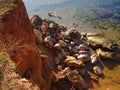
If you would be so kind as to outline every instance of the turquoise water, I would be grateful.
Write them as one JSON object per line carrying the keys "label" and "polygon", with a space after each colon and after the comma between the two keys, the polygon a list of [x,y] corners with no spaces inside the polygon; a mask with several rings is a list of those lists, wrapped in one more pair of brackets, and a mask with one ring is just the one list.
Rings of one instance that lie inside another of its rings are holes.
{"label": "turquoise water", "polygon": [[[97,20],[107,20],[111,18],[117,20],[117,21],[119,25],[120,19],[120,0],[33,0],[23,0],[27,9],[27,11],[30,17],[35,14],[37,14],[43,18],[49,18],[55,20],[56,22],[66,26],[68,26],[70,27],[73,22],[79,25],[79,29],[84,31],[86,30],[90,31],[94,29],[92,23],[93,22]],[[63,19],[55,18],[57,17],[52,18],[48,16],[49,11],[50,12],[55,13],[57,15],[61,16],[62,18]]]}

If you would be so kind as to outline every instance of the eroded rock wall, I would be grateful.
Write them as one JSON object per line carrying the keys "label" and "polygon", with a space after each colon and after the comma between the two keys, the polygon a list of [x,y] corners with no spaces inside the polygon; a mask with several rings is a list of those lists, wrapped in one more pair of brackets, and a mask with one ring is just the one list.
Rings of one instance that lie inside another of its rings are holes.
{"label": "eroded rock wall", "polygon": [[[50,75],[51,71],[50,68],[51,66],[49,63],[50,60],[49,57],[42,57],[41,59],[40,55],[39,50],[36,45],[35,37],[34,33],[33,28],[29,19],[23,2],[21,1],[23,0],[10,0],[11,2],[10,2],[7,0],[3,3],[0,4],[6,4],[6,6],[0,7],[1,10],[6,9],[7,4],[11,5],[9,4],[12,2],[13,6],[9,7],[8,8],[3,14],[0,14],[0,52],[6,52],[10,55],[11,59],[15,62],[16,66],[16,72],[22,76],[28,79],[35,84],[39,85],[40,89],[43,90],[50,90],[51,79]],[[47,69],[50,70],[50,71],[46,73],[47,72],[43,71]],[[3,0],[1,0],[2,3]],[[47,62],[48,64],[45,63]],[[2,8],[4,9],[1,9]]]}

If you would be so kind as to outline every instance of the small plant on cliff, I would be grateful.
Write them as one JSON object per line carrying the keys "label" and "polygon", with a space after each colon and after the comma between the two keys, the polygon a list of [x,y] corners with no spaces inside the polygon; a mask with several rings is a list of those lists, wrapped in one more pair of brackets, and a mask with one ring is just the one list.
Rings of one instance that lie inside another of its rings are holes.
{"label": "small plant on cliff", "polygon": [[28,82],[28,80],[21,78],[15,71],[16,68],[14,62],[10,60],[9,56],[6,52],[2,52],[1,54],[0,52],[0,90],[40,90],[37,86],[33,86],[32,83]]}
{"label": "small plant on cliff", "polygon": [[0,3],[0,15],[4,14],[6,12],[12,8],[16,6],[15,3],[16,0],[1,0]]}

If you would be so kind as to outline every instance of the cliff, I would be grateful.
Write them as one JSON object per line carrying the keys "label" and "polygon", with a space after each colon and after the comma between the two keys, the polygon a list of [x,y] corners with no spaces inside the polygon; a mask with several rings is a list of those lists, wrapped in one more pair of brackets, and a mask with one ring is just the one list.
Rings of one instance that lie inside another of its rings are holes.
{"label": "cliff", "polygon": [[[28,79],[34,84],[35,84],[39,85],[40,89],[43,90],[50,90],[49,88],[51,81],[50,76],[49,78],[50,74],[49,72],[45,73],[44,71],[45,71],[44,69],[48,68],[49,65],[45,65],[46,62],[49,62],[49,58],[46,56],[47,57],[42,56],[42,58],[41,58],[39,50],[36,45],[35,37],[34,33],[33,28],[30,21],[28,16],[24,5],[22,1],[23,0],[0,0],[0,52],[6,52],[10,55],[11,61],[12,59],[15,63],[16,67],[16,72],[22,77]],[[47,77],[44,76],[45,74]],[[51,69],[50,66],[49,69]],[[47,83],[47,88],[46,86]]]}

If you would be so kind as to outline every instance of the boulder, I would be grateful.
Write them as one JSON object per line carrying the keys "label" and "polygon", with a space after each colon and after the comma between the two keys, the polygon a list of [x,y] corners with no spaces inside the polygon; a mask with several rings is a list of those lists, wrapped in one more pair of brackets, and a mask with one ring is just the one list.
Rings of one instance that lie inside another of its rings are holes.
{"label": "boulder", "polygon": [[51,38],[51,36],[47,36],[46,38],[45,36],[44,43],[47,48],[52,48],[53,46],[53,42]]}
{"label": "boulder", "polygon": [[59,44],[63,47],[66,47],[67,45],[67,43],[65,41],[61,40],[59,40]]}
{"label": "boulder", "polygon": [[103,48],[109,50],[114,50],[114,46],[112,41],[105,38],[101,36],[91,36],[89,37],[88,38],[88,42],[90,46],[96,49],[97,48]]}
{"label": "boulder", "polygon": [[81,37],[80,33],[76,30],[72,29],[71,31],[70,29],[69,35],[70,37],[76,39],[80,39]]}
{"label": "boulder", "polygon": [[104,74],[103,73],[100,67],[98,66],[94,66],[93,69],[94,73],[98,75]]}
{"label": "boulder", "polygon": [[78,61],[77,59],[72,56],[67,56],[67,57],[64,62],[70,67],[80,67],[84,66],[83,62],[82,61]]}
{"label": "boulder", "polygon": [[84,44],[80,44],[78,48],[80,51],[89,51],[89,47]]}
{"label": "boulder", "polygon": [[90,61],[93,65],[94,64],[99,60],[99,58],[97,54],[92,54],[90,57]]}
{"label": "boulder", "polygon": [[74,70],[66,74],[66,78],[71,82],[74,87],[80,89],[78,90],[82,90],[87,87],[86,86],[86,85],[84,80],[81,75],[80,76],[77,70]]}
{"label": "boulder", "polygon": [[104,59],[107,60],[120,60],[120,53],[118,52],[109,51],[103,50],[99,48],[99,49],[96,50],[97,54],[98,55],[99,55],[100,59],[101,57],[103,61]]}
{"label": "boulder", "polygon": [[79,61],[86,62],[90,60],[90,58],[88,54],[82,54],[77,57],[77,58]]}
{"label": "boulder", "polygon": [[40,17],[37,15],[33,15],[31,19],[31,23],[32,23],[34,28],[36,29],[40,29],[38,28],[42,25],[42,21],[41,17]]}

